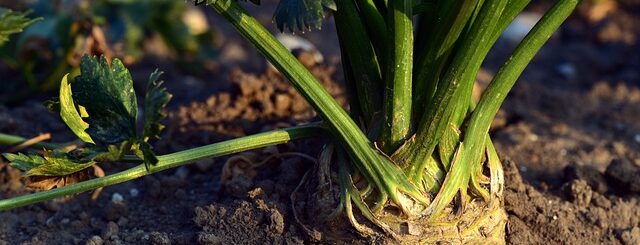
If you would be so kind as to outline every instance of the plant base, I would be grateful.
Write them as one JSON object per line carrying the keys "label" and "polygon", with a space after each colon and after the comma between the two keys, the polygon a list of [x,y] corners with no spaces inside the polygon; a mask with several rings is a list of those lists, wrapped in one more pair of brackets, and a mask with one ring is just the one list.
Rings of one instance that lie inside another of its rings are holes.
{"label": "plant base", "polygon": [[408,218],[392,207],[387,207],[375,217],[387,228],[383,229],[366,219],[354,205],[351,208],[353,216],[349,218],[347,210],[340,202],[340,195],[339,186],[336,181],[329,181],[336,175],[330,173],[328,168],[321,163],[312,170],[308,172],[292,196],[292,203],[297,221],[308,234],[310,239],[320,242],[355,244],[505,244],[505,230],[508,216],[505,210],[502,196],[494,196],[493,200],[487,202],[480,198],[475,198],[468,203],[463,210],[452,206],[444,211],[446,217],[442,217],[433,221],[427,217],[415,218]]}

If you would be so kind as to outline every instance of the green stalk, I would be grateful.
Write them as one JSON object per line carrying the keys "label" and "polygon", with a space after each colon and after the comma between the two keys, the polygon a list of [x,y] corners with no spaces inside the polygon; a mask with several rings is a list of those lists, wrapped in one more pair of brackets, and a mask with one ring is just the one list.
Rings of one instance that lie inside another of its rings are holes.
{"label": "green stalk", "polygon": [[[11,135],[0,133],[0,145],[8,145],[10,146],[14,145],[18,145],[28,140],[22,137]],[[63,147],[63,146],[67,144],[59,144],[43,142],[39,142],[30,146],[30,147],[37,148],[42,148],[51,149]]]}
{"label": "green stalk", "polygon": [[336,1],[338,11],[334,13],[336,26],[340,42],[345,47],[341,50],[346,53],[347,61],[350,65],[353,81],[348,81],[354,83],[358,100],[366,123],[368,125],[376,113],[381,110],[382,84],[380,68],[373,48],[367,34],[364,24],[358,15],[355,3],[352,0]]}
{"label": "green stalk", "polygon": [[428,109],[422,118],[415,137],[403,149],[396,157],[410,164],[406,171],[412,181],[419,181],[427,163],[426,159],[430,157],[444,132],[455,109],[454,103],[461,103],[465,101],[455,101],[451,99],[458,93],[462,83],[473,83],[475,76],[491,45],[490,39],[501,14],[507,2],[502,0],[486,0],[481,10],[469,33],[465,37],[442,79],[438,84],[437,92]]}
{"label": "green stalk", "polygon": [[[355,2],[360,10],[359,13],[360,17],[363,21],[366,27],[367,33],[369,34],[369,38],[375,49],[379,62],[383,63],[387,60],[386,58],[388,45],[387,41],[387,37],[389,34],[384,18],[380,12],[377,8],[373,0],[359,0]],[[383,64],[381,67],[385,67]],[[341,1],[335,2],[337,3]]]}
{"label": "green stalk", "polygon": [[436,90],[438,82],[456,42],[461,34],[471,15],[478,0],[465,0],[461,1],[439,1],[435,12],[436,16],[420,16],[420,21],[418,25],[417,40],[415,51],[417,57],[414,72],[414,114],[418,120],[425,111],[426,106],[433,96]]}
{"label": "green stalk", "polygon": [[386,75],[387,85],[384,97],[385,126],[383,128],[381,136],[381,142],[383,151],[390,155],[405,141],[410,132],[411,125],[412,101],[412,80],[413,58],[413,23],[412,18],[413,0],[393,0],[390,5],[390,29],[393,34],[393,53],[387,57],[393,58],[386,62],[387,66],[387,71]]}
{"label": "green stalk", "polygon": [[491,38],[494,43],[501,35],[508,26],[515,18],[518,14],[522,12],[526,6],[530,3],[530,0],[509,0],[507,5],[504,10],[497,25],[496,30]]}
{"label": "green stalk", "polygon": [[75,194],[132,180],[147,175],[195,162],[202,159],[211,158],[245,151],[272,145],[286,143],[293,140],[304,138],[316,135],[321,128],[318,123],[313,124],[277,130],[239,138],[161,156],[157,156],[159,161],[156,166],[150,165],[148,172],[144,163],[130,169],[114,174],[46,191],[16,197],[8,199],[0,200],[0,211],[3,211],[60,197]]}
{"label": "green stalk", "polygon": [[451,201],[458,190],[463,191],[468,182],[473,166],[479,164],[484,150],[487,135],[490,125],[500,106],[524,69],[539,50],[572,12],[580,1],[576,0],[560,0],[547,12],[518,46],[508,60],[504,63],[483,94],[476,108],[472,114],[463,140],[458,149],[456,158],[442,188],[429,208],[432,214],[441,212]]}
{"label": "green stalk", "polygon": [[212,7],[230,23],[266,57],[268,61],[280,71],[325,121],[328,126],[348,151],[358,169],[382,192],[388,193],[390,197],[398,206],[403,207],[400,200],[399,190],[423,203],[428,202],[423,194],[412,184],[408,180],[404,174],[392,161],[381,154],[345,111],[307,69],[253,17],[246,12],[235,0],[208,0],[208,5]]}
{"label": "green stalk", "polygon": [[[440,157],[440,161],[444,167],[445,171],[448,171],[454,154],[456,150],[457,146],[461,139],[457,129],[462,128],[462,123],[467,116],[470,116],[475,107],[475,102],[471,100],[471,96],[473,87],[473,83],[468,83],[461,93],[457,95],[453,100],[454,101],[464,100],[468,104],[468,106],[462,103],[456,104],[456,108],[452,117],[449,121],[453,124],[447,128],[438,144],[438,154]],[[528,0],[510,0],[501,15],[496,28],[490,40],[490,43],[495,43],[511,21],[524,9],[529,2]],[[479,9],[474,12],[473,20],[477,15]],[[470,77],[470,79],[474,79],[475,75]],[[470,27],[465,28],[470,30]]]}

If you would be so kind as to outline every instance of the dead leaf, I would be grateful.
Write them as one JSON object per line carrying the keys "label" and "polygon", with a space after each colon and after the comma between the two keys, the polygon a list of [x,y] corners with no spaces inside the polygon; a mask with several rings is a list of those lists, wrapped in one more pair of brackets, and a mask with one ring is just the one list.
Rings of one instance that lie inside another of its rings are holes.
{"label": "dead leaf", "polygon": [[88,170],[83,170],[69,175],[63,176],[33,176],[27,177],[28,183],[26,186],[27,190],[36,191],[45,191],[57,188],[87,180],[91,178]]}

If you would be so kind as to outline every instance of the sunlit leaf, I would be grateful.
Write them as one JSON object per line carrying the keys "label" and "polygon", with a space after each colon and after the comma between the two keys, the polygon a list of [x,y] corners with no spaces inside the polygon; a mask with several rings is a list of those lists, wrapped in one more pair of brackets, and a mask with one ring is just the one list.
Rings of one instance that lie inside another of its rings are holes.
{"label": "sunlit leaf", "polygon": [[90,125],[86,131],[96,143],[114,144],[136,137],[137,102],[132,80],[131,76],[120,60],[114,59],[110,67],[104,55],[100,58],[84,56],[80,65],[81,73],[71,85],[75,102],[85,108],[89,117],[84,120]]}
{"label": "sunlit leaf", "polygon": [[96,163],[92,161],[79,163],[77,162],[66,154],[60,152],[50,151],[48,150],[44,152],[43,156],[36,155],[14,154],[4,154],[5,158],[10,161],[10,165],[25,172],[25,176],[62,176],[69,175],[89,167]]}
{"label": "sunlit leaf", "polygon": [[163,110],[166,106],[172,97],[172,96],[165,88],[161,87],[164,81],[158,81],[158,79],[163,72],[156,70],[150,76],[148,81],[144,107],[144,124],[143,135],[146,142],[150,138],[159,138],[159,133],[165,126],[161,124],[161,120],[165,118],[166,114]]}
{"label": "sunlit leaf", "polygon": [[63,120],[66,124],[78,138],[85,142],[95,144],[88,133],[85,130],[89,128],[89,124],[83,121],[77,109],[72,97],[71,86],[68,80],[68,75],[65,75],[61,83],[60,87],[59,98],[60,114]]}

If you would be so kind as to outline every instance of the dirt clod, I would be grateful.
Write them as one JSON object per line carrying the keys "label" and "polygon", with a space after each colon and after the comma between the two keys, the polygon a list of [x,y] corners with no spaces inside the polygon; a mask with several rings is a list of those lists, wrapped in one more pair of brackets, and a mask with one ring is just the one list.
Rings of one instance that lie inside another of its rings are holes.
{"label": "dirt clod", "polygon": [[198,236],[198,243],[204,245],[219,245],[223,244],[223,240],[218,237],[214,234],[207,232],[200,232]]}
{"label": "dirt clod", "polygon": [[591,188],[585,180],[575,180],[570,183],[569,192],[569,199],[573,202],[580,208],[585,208],[589,206],[592,200],[593,192]]}
{"label": "dirt clod", "polygon": [[149,236],[151,244],[156,245],[168,245],[172,244],[171,239],[170,239],[168,234],[163,232],[151,232]]}
{"label": "dirt clod", "polygon": [[608,186],[605,177],[601,172],[594,168],[589,166],[582,166],[575,164],[571,164],[565,168],[564,173],[566,181],[570,182],[576,180],[581,180],[585,181],[589,185],[591,189],[599,193],[603,194],[608,190]]}
{"label": "dirt clod", "polygon": [[637,227],[637,226],[623,232],[620,236],[620,239],[624,245],[635,245],[640,244],[640,227]]}
{"label": "dirt clod", "polygon": [[614,159],[607,168],[606,172],[606,176],[614,183],[615,183],[618,191],[624,191],[626,190],[635,193],[640,193],[640,169],[632,163],[627,159]]}
{"label": "dirt clod", "polygon": [[297,244],[300,240],[294,232],[285,230],[285,223],[284,216],[280,213],[279,204],[275,203],[267,202],[261,199],[257,199],[252,202],[237,200],[233,202],[230,206],[213,204],[208,206],[195,208],[195,216],[194,221],[202,230],[198,239],[201,244],[215,244],[219,242],[223,244]]}

